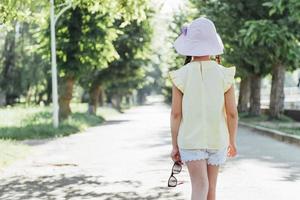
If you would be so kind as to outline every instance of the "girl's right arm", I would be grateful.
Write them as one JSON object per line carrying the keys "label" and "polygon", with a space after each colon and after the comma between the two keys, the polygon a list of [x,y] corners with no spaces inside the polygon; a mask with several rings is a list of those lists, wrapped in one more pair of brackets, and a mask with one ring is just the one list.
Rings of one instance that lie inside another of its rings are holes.
{"label": "girl's right arm", "polygon": [[229,140],[228,155],[229,157],[233,157],[237,154],[236,141],[236,137],[238,125],[238,113],[237,106],[235,100],[235,94],[234,85],[232,85],[228,91],[224,94],[225,102],[225,106],[227,119],[227,123],[229,134]]}
{"label": "girl's right arm", "polygon": [[181,161],[178,145],[178,143],[177,141],[179,128],[182,117],[182,97],[183,95],[181,91],[174,85],[173,84],[172,91],[172,102],[170,120],[171,132],[172,144],[172,148],[171,157],[173,160],[174,161]]}

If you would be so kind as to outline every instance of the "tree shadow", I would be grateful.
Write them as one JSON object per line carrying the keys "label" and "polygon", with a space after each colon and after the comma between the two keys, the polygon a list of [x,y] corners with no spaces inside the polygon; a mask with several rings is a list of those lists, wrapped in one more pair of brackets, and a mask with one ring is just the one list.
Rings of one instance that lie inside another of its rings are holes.
{"label": "tree shadow", "polygon": [[[241,126],[243,130],[239,133],[237,138],[238,152],[239,156],[229,161],[234,165],[238,162],[245,160],[245,162],[251,160],[263,162],[270,164],[272,168],[278,168],[287,173],[279,177],[274,177],[275,179],[283,181],[294,182],[300,180],[300,149],[298,146],[290,144],[280,141],[274,139],[268,136],[261,135],[251,128]],[[255,134],[255,141],[253,141],[254,137],[250,137]]]}
{"label": "tree shadow", "polygon": [[[158,186],[151,188],[145,192],[138,192],[138,189],[143,189],[143,184],[139,181],[128,180],[114,181],[105,181],[103,176],[89,176],[85,175],[67,176],[63,174],[56,176],[42,176],[31,179],[24,177],[16,176],[0,181],[0,199],[12,200],[19,199],[25,200],[28,199],[94,199],[117,200],[115,199],[123,200],[127,199],[134,200],[143,200],[166,199],[172,199],[176,200],[183,199],[180,193],[172,191],[167,187],[160,187]],[[118,192],[119,187],[125,187],[129,189],[124,191]],[[105,190],[105,188],[109,188],[109,190]]]}
{"label": "tree shadow", "polygon": [[112,125],[118,124],[131,121],[132,120],[108,120],[103,123],[98,126]]}

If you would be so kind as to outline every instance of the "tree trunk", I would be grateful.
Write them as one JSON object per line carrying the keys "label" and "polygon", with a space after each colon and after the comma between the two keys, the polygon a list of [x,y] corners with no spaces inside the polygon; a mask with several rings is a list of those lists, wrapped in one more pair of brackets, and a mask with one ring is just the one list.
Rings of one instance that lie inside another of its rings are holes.
{"label": "tree trunk", "polygon": [[241,112],[248,112],[248,105],[250,98],[250,78],[248,77],[246,77],[242,79],[240,83],[239,93],[238,106],[238,111]]}
{"label": "tree trunk", "polygon": [[5,103],[8,104],[13,104],[14,102],[14,94],[13,96],[14,91],[13,76],[15,66],[16,52],[15,54],[16,42],[16,34],[15,27],[12,31],[8,32],[5,38],[4,44],[3,57],[3,61],[2,66],[3,64],[2,75],[2,79],[0,85],[2,92],[5,97]]}
{"label": "tree trunk", "polygon": [[97,109],[99,105],[99,100],[101,92],[101,88],[98,84],[94,83],[91,88],[90,90],[89,101],[89,105],[88,112],[89,114],[93,114],[96,115]]}
{"label": "tree trunk", "polygon": [[145,103],[146,99],[146,95],[144,91],[145,90],[139,90],[137,94],[137,103],[140,104],[140,105]]}
{"label": "tree trunk", "polygon": [[284,90],[285,70],[285,66],[281,64],[278,64],[274,66],[272,70],[272,81],[271,88],[269,112],[269,116],[272,118],[280,118],[284,111]]}
{"label": "tree trunk", "polygon": [[252,74],[250,79],[251,83],[250,88],[250,105],[249,114],[252,116],[257,116],[261,114],[260,105],[260,100],[261,82],[261,75],[257,74]]}
{"label": "tree trunk", "polygon": [[128,95],[124,98],[126,98],[126,105],[128,106],[132,106],[131,98],[130,97],[132,96]]}
{"label": "tree trunk", "polygon": [[7,105],[6,104],[6,100],[5,93],[0,90],[0,107]]}
{"label": "tree trunk", "polygon": [[52,100],[52,82],[51,77],[47,77],[46,91],[47,97],[46,101],[46,105],[49,105]]}
{"label": "tree trunk", "polygon": [[67,27],[68,32],[66,36],[69,39],[65,46],[66,47],[59,46],[63,44],[58,45],[58,49],[63,51],[66,55],[66,61],[62,61],[58,56],[58,65],[62,68],[60,69],[65,69],[65,75],[62,79],[62,83],[60,85],[60,94],[59,99],[60,109],[59,114],[60,112],[60,119],[65,119],[71,114],[70,102],[72,98],[73,87],[76,79],[80,71],[80,67],[82,67],[82,64],[79,58],[82,52],[80,49],[80,45],[82,37],[82,15],[81,8],[77,6],[73,9],[71,9],[70,14],[70,19],[68,20]]}
{"label": "tree trunk", "polygon": [[114,108],[118,110],[120,112],[121,112],[121,108],[122,96],[118,94],[114,94],[116,95],[113,95],[112,99],[110,100],[112,100],[112,104]]}
{"label": "tree trunk", "polygon": [[105,94],[103,89],[100,85],[100,89],[99,102],[99,106],[104,106],[104,104]]}
{"label": "tree trunk", "polygon": [[59,101],[59,116],[61,120],[63,120],[67,118],[71,113],[70,103],[72,99],[73,88],[75,80],[75,78],[71,76],[67,76],[63,78],[60,84]]}

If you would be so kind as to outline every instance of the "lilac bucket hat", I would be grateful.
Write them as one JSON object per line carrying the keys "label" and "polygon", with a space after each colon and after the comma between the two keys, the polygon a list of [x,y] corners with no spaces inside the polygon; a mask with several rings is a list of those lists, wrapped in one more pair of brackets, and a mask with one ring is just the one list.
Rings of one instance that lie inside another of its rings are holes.
{"label": "lilac bucket hat", "polygon": [[210,20],[204,17],[201,17],[194,20],[190,25],[183,27],[180,36],[176,39],[174,43],[174,47],[179,54],[187,56],[195,56],[214,55],[218,55],[223,54],[224,47],[221,39],[215,28],[214,23]]}

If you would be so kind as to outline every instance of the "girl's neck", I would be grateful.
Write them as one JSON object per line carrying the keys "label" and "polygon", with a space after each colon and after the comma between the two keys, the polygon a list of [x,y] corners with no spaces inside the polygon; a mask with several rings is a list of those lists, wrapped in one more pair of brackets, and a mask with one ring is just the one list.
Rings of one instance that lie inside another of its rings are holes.
{"label": "girl's neck", "polygon": [[192,59],[192,61],[209,61],[210,60],[210,56],[193,56]]}

